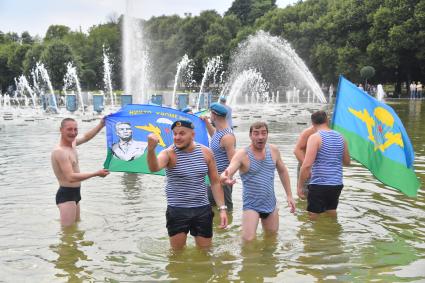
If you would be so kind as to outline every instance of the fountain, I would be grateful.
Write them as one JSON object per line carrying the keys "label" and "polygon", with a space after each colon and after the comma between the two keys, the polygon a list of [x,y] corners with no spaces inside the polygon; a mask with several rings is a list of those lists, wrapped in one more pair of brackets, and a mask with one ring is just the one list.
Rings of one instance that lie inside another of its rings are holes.
{"label": "fountain", "polygon": [[[71,96],[69,97],[75,96],[74,92],[71,93],[73,94],[69,94],[68,95],[67,90],[71,89],[76,88],[78,97],[80,101],[81,105],[81,110],[84,115],[85,113],[85,108],[83,99],[81,91],[80,83],[78,78],[77,71],[75,66],[73,66],[72,62],[68,62],[67,67],[67,71],[64,77],[64,85],[63,89],[65,96]],[[67,97],[67,103],[69,99]],[[72,109],[74,108],[73,106]]]}
{"label": "fountain", "polygon": [[178,83],[181,73],[182,73],[187,70],[191,70],[190,77],[191,80],[191,73],[193,72],[193,68],[191,68],[191,62],[192,60],[188,58],[187,54],[185,54],[177,65],[177,71],[175,76],[173,92],[172,98],[171,107],[175,108],[176,106],[176,92]]}
{"label": "fountain", "polygon": [[[277,90],[279,88],[293,86],[297,89],[308,89],[321,103],[325,103],[326,99],[320,87],[305,64],[286,40],[273,36],[263,31],[259,31],[255,35],[248,37],[248,39],[240,44],[229,66],[230,72],[229,80],[224,88],[225,94],[229,96],[229,92],[241,73],[245,70],[254,69],[261,74],[265,81],[269,83],[269,87],[271,91]],[[296,99],[296,93],[291,94],[287,92],[291,99]]]}
{"label": "fountain", "polygon": [[[213,84],[217,83],[216,82],[216,77],[218,72],[222,67],[222,61],[221,56],[216,56],[208,60],[203,76],[197,101],[196,107],[199,111],[201,107],[201,106],[205,107],[205,105],[199,105],[201,104],[201,97],[203,93],[204,87],[206,83],[211,76],[212,74],[213,80]],[[205,104],[205,100],[204,99],[204,104]]]}
{"label": "fountain", "polygon": [[264,79],[260,73],[253,69],[245,70],[236,77],[229,91],[227,102],[230,104],[234,104],[243,102],[248,103],[268,102],[268,83]]}
{"label": "fountain", "polygon": [[124,17],[123,49],[124,75],[124,86],[126,95],[132,95],[133,103],[147,103],[149,99],[147,93],[148,64],[147,47],[143,33],[142,21],[132,16],[131,13],[137,10],[132,6],[137,2],[128,0]]}
{"label": "fountain", "polygon": [[377,86],[377,90],[376,97],[378,101],[384,101],[384,99],[386,95],[385,90],[384,92],[383,86],[382,84],[378,84]]}
{"label": "fountain", "polygon": [[32,72],[33,79],[34,83],[34,87],[36,91],[40,94],[40,97],[44,98],[44,93],[45,95],[47,88],[49,91],[50,96],[48,96],[47,103],[48,107],[46,107],[46,110],[51,111],[55,113],[58,113],[58,108],[55,93],[54,95],[53,87],[51,83],[50,78],[46,69],[43,63],[37,61],[35,69]]}
{"label": "fountain", "polygon": [[29,104],[28,99],[26,94],[27,92],[30,96],[32,100],[32,104],[34,109],[36,109],[36,99],[35,95],[26,78],[23,74],[18,78],[17,82],[15,78],[16,87],[15,98],[18,99],[18,97],[22,97],[24,100],[24,106],[28,106]]}
{"label": "fountain", "polygon": [[107,51],[103,45],[103,60],[104,74],[103,78],[105,91],[107,95],[108,93],[110,98],[111,107],[114,107],[115,105],[116,98],[114,93],[113,92],[111,76],[111,71],[112,69]]}

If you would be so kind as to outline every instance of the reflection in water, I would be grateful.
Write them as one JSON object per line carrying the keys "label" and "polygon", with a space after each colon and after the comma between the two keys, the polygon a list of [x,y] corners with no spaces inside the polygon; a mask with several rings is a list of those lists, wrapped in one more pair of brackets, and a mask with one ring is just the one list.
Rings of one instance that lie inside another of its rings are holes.
{"label": "reflection in water", "polygon": [[168,264],[165,269],[167,270],[171,279],[176,279],[180,282],[211,282],[215,275],[214,268],[214,261],[211,255],[207,252],[202,250],[195,247],[188,247],[182,251],[176,252],[170,252],[168,259]]}
{"label": "reflection in water", "polygon": [[77,225],[72,225],[74,226],[67,227],[62,230],[59,244],[51,246],[52,251],[58,254],[58,258],[53,262],[57,270],[62,271],[55,274],[56,277],[63,278],[67,278],[69,282],[84,282],[91,278],[90,272],[86,271],[80,261],[87,261],[87,257],[80,248],[83,246],[90,246],[94,243],[90,241],[84,241],[84,236],[85,232],[78,229]]}
{"label": "reflection in water", "polygon": [[238,274],[241,282],[259,282],[270,281],[270,279],[275,278],[278,274],[278,269],[277,267],[279,263],[275,255],[278,241],[276,235],[269,235],[271,236],[266,236],[262,239],[256,239],[251,242],[244,244],[241,251],[242,260],[241,269]]}
{"label": "reflection in water", "polygon": [[139,199],[140,195],[141,180],[140,175],[141,174],[128,173],[123,173],[122,177],[121,182],[123,186],[123,190],[128,200],[134,200]]}
{"label": "reflection in water", "polygon": [[351,272],[345,263],[349,262],[350,256],[344,248],[342,240],[342,227],[336,218],[325,215],[321,215],[317,220],[313,221],[307,220],[307,217],[299,217],[299,221],[306,222],[300,228],[298,236],[304,245],[304,251],[298,258],[299,263],[305,266],[303,273],[312,275],[319,280],[347,280],[346,276]]}

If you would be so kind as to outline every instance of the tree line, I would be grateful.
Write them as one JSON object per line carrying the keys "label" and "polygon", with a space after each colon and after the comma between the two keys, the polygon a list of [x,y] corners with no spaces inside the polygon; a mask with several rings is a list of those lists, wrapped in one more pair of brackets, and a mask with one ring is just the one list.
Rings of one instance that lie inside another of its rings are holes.
{"label": "tree line", "polygon": [[[140,20],[149,43],[149,50],[151,82],[157,88],[165,88],[174,78],[177,64],[185,53],[194,61],[193,75],[195,80],[200,83],[207,59],[221,54],[223,61],[225,71],[233,52],[239,43],[259,30],[267,31],[272,35],[285,38],[305,62],[320,83],[336,84],[339,73],[356,82],[362,81],[360,70],[366,66],[372,66],[376,71],[375,76],[370,79],[370,83],[390,83],[395,85],[396,92],[400,93],[403,82],[407,87],[411,82],[424,79],[425,67],[425,1],[415,0],[305,0],[284,8],[277,8],[275,0],[235,0],[223,16],[212,10],[202,11],[199,16],[180,17],[176,15],[153,17],[148,20]],[[55,89],[61,89],[66,71],[66,63],[72,60],[77,67],[83,88],[89,90],[103,88],[103,47],[104,45],[113,63],[112,76],[114,89],[122,89],[122,54],[121,50],[123,16],[110,18],[107,23],[92,26],[87,33],[59,25],[51,25],[43,38],[33,37],[26,31],[21,34],[0,32],[0,85],[2,93],[14,84],[14,78],[24,74],[28,76],[38,60],[43,62],[48,70]]]}

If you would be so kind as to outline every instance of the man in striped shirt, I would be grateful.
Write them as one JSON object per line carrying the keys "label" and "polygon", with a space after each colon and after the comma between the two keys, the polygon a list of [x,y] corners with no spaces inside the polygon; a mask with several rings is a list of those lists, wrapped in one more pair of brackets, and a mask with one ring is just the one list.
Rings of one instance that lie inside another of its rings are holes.
{"label": "man in striped shirt", "polygon": [[173,249],[181,249],[185,246],[188,232],[195,237],[196,246],[203,248],[211,246],[212,234],[213,213],[208,199],[205,178],[207,174],[210,180],[213,194],[216,202],[219,206],[220,220],[220,228],[225,228],[228,222],[226,208],[213,155],[210,149],[200,144],[194,142],[195,133],[193,123],[186,120],[178,120],[172,124],[171,129],[173,133],[174,144],[168,148],[162,151],[156,156],[155,149],[159,141],[158,137],[154,134],[148,135],[148,154],[147,159],[149,168],[153,173],[165,168],[167,178],[167,182],[165,188],[168,206],[166,214],[167,222],[167,228],[170,239],[170,244]]}
{"label": "man in striped shirt", "polygon": [[227,184],[232,184],[236,182],[231,178],[239,170],[242,181],[243,199],[242,238],[246,241],[252,241],[256,236],[257,227],[260,219],[265,233],[270,234],[274,234],[278,231],[279,225],[279,219],[278,208],[274,190],[274,178],[275,170],[277,170],[280,180],[285,190],[288,205],[291,213],[295,213],[295,203],[292,195],[288,171],[282,159],[278,147],[272,144],[267,144],[268,134],[268,127],[266,123],[262,122],[254,122],[250,128],[250,134],[251,144],[245,148],[238,150],[232,159],[229,166],[221,175],[221,182]]}
{"label": "man in striped shirt", "polygon": [[[211,116],[211,123],[209,121],[205,115],[200,118],[205,121],[208,132],[211,138],[210,143],[210,148],[213,152],[217,167],[218,174],[221,174],[228,166],[235,153],[236,140],[232,130],[227,123],[226,116],[228,113],[226,108],[222,105],[218,103],[214,103],[210,105]],[[224,193],[225,203],[229,211],[233,209],[232,194],[232,185],[223,184],[222,187]],[[208,196],[211,204],[216,206],[210,187],[208,190]],[[213,123],[214,123],[215,127],[210,124]]]}
{"label": "man in striped shirt", "polygon": [[310,175],[310,180],[308,188],[307,205],[307,210],[311,219],[316,219],[320,213],[326,212],[335,217],[340,195],[343,185],[343,178],[342,165],[350,165],[350,158],[348,148],[346,142],[341,134],[329,128],[326,112],[322,111],[317,111],[311,115],[312,122],[317,131],[308,138],[305,157],[300,170],[300,174],[297,189],[298,196],[303,199],[305,196],[302,188],[305,181]]}

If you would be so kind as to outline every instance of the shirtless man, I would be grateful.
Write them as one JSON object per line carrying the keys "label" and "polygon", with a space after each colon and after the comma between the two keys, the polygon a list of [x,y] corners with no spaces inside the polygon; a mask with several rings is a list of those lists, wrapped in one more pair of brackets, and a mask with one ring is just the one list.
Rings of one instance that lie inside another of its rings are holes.
{"label": "shirtless man", "polygon": [[104,126],[104,119],[95,127],[83,135],[83,137],[77,139],[78,131],[77,122],[71,118],[66,118],[62,120],[60,130],[61,135],[59,143],[52,152],[51,157],[52,166],[54,173],[58,180],[60,186],[56,195],[56,200],[60,213],[61,224],[64,226],[70,226],[80,219],[80,207],[79,202],[81,199],[80,189],[81,185],[81,181],[97,176],[104,177],[110,173],[107,170],[103,169],[90,173],[84,173],[80,172],[76,147],[92,139]]}
{"label": "shirtless man", "polygon": [[[312,126],[308,127],[307,129],[303,130],[298,139],[293,152],[296,157],[298,161],[297,174],[297,181],[299,178],[299,172],[305,157],[308,138],[317,131],[313,124]],[[309,177],[303,185],[303,192],[306,197],[308,193],[308,189]]]}

